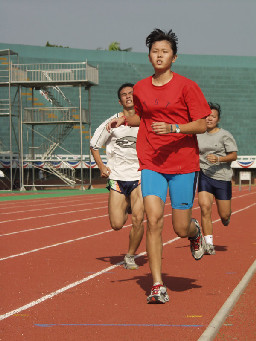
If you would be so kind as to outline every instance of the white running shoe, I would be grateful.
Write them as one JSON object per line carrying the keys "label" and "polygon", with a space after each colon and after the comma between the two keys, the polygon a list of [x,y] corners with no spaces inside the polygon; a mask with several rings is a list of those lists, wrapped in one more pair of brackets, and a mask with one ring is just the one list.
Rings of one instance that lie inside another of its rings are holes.
{"label": "white running shoe", "polygon": [[139,266],[136,264],[134,258],[136,256],[132,255],[126,254],[124,258],[124,265],[123,263],[124,268],[131,270],[135,270],[138,269]]}
{"label": "white running shoe", "polygon": [[163,304],[169,301],[169,297],[165,286],[161,284],[157,284],[152,286],[151,293],[147,298],[147,303],[150,304]]}
{"label": "white running shoe", "polygon": [[206,254],[210,255],[214,255],[216,254],[214,245],[210,244],[207,244],[206,242],[205,253]]}
{"label": "white running shoe", "polygon": [[205,240],[204,239],[202,235],[199,223],[196,219],[192,218],[192,219],[195,223],[195,224],[198,229],[198,234],[194,237],[187,238],[190,240],[190,247],[192,255],[193,256],[195,260],[200,260],[203,256],[205,252],[206,246]]}

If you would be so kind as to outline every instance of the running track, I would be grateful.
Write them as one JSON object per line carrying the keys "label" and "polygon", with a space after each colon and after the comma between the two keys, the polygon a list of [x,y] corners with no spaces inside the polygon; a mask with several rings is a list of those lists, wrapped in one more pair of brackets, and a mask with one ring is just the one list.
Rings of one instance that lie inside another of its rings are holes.
{"label": "running track", "polygon": [[[215,256],[204,256],[201,261],[195,261],[190,253],[188,240],[177,238],[171,227],[171,207],[168,199],[165,211],[165,225],[163,233],[164,248],[163,259],[163,276],[171,301],[164,305],[146,305],[146,298],[152,285],[145,249],[145,237],[139,249],[137,261],[141,268],[135,271],[125,270],[122,266],[123,257],[127,249],[130,224],[130,217],[122,231],[115,232],[110,229],[107,212],[107,194],[96,194],[24,200],[0,201],[0,221],[1,313],[1,329],[0,340],[16,341],[23,340],[51,341],[110,340],[127,341],[148,340],[165,341],[198,340],[251,266],[255,262],[256,246],[255,221],[256,215],[256,187],[250,192],[244,188],[240,193],[238,187],[234,187],[232,207],[233,213],[230,226],[226,228],[221,224],[214,205],[213,219],[214,227],[214,239],[217,251]],[[216,340],[256,340],[255,319],[255,306],[249,298],[254,297],[255,304],[255,274],[248,286],[217,334]],[[192,215],[200,220],[200,212],[196,198]]]}

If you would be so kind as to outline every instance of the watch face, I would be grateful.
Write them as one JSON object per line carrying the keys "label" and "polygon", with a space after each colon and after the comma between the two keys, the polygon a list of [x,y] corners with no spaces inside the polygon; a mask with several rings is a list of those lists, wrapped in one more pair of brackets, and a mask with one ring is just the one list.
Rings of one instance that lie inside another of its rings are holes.
{"label": "watch face", "polygon": [[180,129],[178,125],[176,127],[176,133],[180,133]]}

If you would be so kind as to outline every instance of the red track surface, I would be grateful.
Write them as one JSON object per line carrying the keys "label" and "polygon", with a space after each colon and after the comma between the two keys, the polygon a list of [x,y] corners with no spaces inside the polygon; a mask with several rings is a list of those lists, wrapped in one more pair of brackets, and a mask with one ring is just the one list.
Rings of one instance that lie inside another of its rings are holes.
{"label": "red track surface", "polygon": [[[146,298],[152,285],[146,254],[141,255],[137,260],[140,267],[137,271],[129,271],[117,264],[122,261],[127,250],[130,218],[125,229],[117,233],[110,229],[107,213],[107,194],[102,194],[0,202],[1,284],[1,312],[2,316],[0,340],[16,341],[23,340],[58,340],[107,340],[133,341],[142,340],[192,340],[197,340],[201,335],[255,260],[256,246],[255,222],[256,214],[256,188],[250,192],[245,188],[240,192],[234,186],[232,206],[233,214],[230,226],[226,228],[220,222],[214,205],[213,219],[214,223],[214,239],[217,251],[215,256],[204,256],[202,260],[197,262],[191,256],[187,239],[178,239],[164,246],[163,261],[164,280],[170,297],[170,303],[163,305],[146,305]],[[255,340],[255,279],[253,279],[219,332],[216,340]],[[167,201],[163,241],[167,242],[176,238],[171,226],[171,208]],[[200,212],[196,198],[194,206],[193,216],[200,220]],[[138,253],[145,253],[145,237],[138,251]],[[250,316],[241,322],[241,314]],[[254,297],[254,305],[250,303],[249,297]]]}

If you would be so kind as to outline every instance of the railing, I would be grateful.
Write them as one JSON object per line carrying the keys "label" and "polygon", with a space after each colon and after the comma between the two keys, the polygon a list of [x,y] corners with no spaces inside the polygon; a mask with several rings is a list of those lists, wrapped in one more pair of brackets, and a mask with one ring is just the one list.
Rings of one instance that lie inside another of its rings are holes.
{"label": "railing", "polygon": [[9,99],[0,99],[0,116],[3,115],[9,115]]}
{"label": "railing", "polygon": [[[58,107],[60,108],[54,107],[48,107],[46,108],[24,108],[24,114],[23,123],[28,124],[38,124],[63,122],[64,123],[79,123],[80,119],[79,118],[79,107],[64,107],[66,108]],[[82,122],[86,122],[87,114],[86,110],[84,108],[82,111]]]}
{"label": "railing", "polygon": [[53,63],[31,64],[11,64],[11,82],[24,82],[47,83],[58,83],[86,81],[91,83],[98,84],[99,83],[98,74],[98,69],[90,65],[86,62],[79,63]]}

